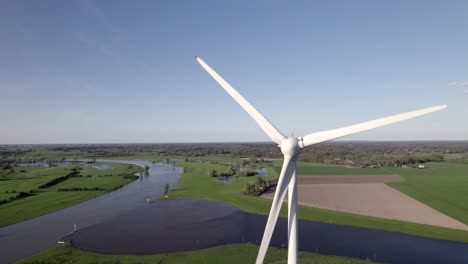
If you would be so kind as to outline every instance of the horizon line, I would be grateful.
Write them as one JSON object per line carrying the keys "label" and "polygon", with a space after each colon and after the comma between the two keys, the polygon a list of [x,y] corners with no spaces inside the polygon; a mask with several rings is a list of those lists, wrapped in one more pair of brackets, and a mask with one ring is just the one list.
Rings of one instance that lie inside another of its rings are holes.
{"label": "horizon line", "polygon": [[[220,141],[201,141],[197,142],[192,142],[123,142],[119,142],[81,143],[0,143],[0,146],[30,145],[127,145],[150,144],[277,144],[271,141],[228,141],[224,142]],[[468,139],[456,139],[452,140],[442,139],[438,139],[434,140],[341,140],[325,142],[323,143],[350,143],[357,142],[355,143],[376,142],[390,142],[394,143],[399,142],[468,142]]]}

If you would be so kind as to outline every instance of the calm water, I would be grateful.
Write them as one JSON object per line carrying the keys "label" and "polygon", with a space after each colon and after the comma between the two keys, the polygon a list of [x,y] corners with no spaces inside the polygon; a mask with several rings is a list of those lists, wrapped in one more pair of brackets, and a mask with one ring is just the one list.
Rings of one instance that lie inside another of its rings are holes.
{"label": "calm water", "polygon": [[[227,183],[231,182],[232,180],[236,178],[235,174],[230,176],[224,176],[216,177],[216,179],[215,180],[220,182]],[[256,176],[267,176],[267,169],[265,168],[261,168],[257,170],[258,174]],[[248,176],[251,177],[252,177],[253,180],[255,176]]]}
{"label": "calm water", "polygon": [[[230,205],[213,201],[191,200],[167,200],[136,209],[120,216],[86,228],[66,238],[73,241],[74,246],[93,252],[113,254],[149,254],[195,250],[225,244],[250,242],[258,244],[261,240],[266,222],[266,216],[243,212]],[[300,230],[299,239],[300,250],[333,255],[341,255],[373,260],[390,263],[468,263],[468,244],[464,243],[432,239],[390,232],[300,220],[299,225]],[[280,217],[271,244],[277,247],[285,247],[287,243],[287,219]]]}
{"label": "calm water", "polygon": [[224,176],[216,177],[216,179],[215,180],[220,182],[227,183],[231,182],[234,178],[235,179],[236,176],[234,175],[230,176]]}
{"label": "calm water", "polygon": [[[47,167],[49,166],[49,162],[47,161],[36,161],[34,162],[21,162],[17,163],[17,166],[20,167],[27,167],[40,166]],[[83,164],[83,162],[65,161],[60,161],[58,162],[50,162],[51,165],[56,166],[65,166],[70,165],[75,163],[79,164]]]}
{"label": "calm water", "polygon": [[89,166],[93,168],[99,170],[103,170],[112,169],[114,168],[110,165],[98,164],[87,164],[87,166]]}
{"label": "calm water", "polygon": [[148,161],[98,160],[102,162],[129,163],[140,166],[148,165],[150,168],[148,174],[122,188],[99,197],[49,214],[15,224],[0,228],[0,263],[11,263],[17,260],[48,248],[56,244],[59,238],[73,230],[73,225],[77,224],[79,229],[85,228],[102,222],[134,209],[148,206],[145,199],[159,197],[163,192],[163,185],[168,182],[171,187],[176,184],[183,169],[169,165],[159,164],[154,164]]}
{"label": "calm water", "polygon": [[72,164],[76,164],[89,166],[94,168],[98,170],[101,170],[112,169],[113,167],[109,165],[101,164],[96,164],[92,163],[86,164],[86,162],[81,160],[79,161],[68,161],[52,162],[50,163],[46,161],[25,162],[17,163],[18,168],[19,167],[32,167],[36,166],[49,167],[49,164],[55,167],[56,166],[58,167],[71,165]]}

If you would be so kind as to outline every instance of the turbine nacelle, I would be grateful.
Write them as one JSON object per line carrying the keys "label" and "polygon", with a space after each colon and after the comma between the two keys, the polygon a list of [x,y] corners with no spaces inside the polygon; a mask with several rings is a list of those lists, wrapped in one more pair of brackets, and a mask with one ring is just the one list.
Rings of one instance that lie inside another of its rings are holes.
{"label": "turbine nacelle", "polygon": [[281,151],[285,158],[293,159],[297,157],[301,152],[302,148],[301,149],[302,142],[301,138],[289,137],[287,137],[281,141],[280,145]]}

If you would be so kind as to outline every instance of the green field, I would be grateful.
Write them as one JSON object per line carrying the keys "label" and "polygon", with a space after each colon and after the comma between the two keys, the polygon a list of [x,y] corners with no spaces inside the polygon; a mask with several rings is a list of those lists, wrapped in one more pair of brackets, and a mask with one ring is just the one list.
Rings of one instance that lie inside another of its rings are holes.
{"label": "green field", "polygon": [[[299,162],[297,164],[297,174],[305,176],[310,175],[383,175],[394,174],[385,168],[348,168],[344,166],[336,166],[320,164]],[[279,172],[281,170],[281,166],[276,166],[276,170]]]}
{"label": "green field", "polygon": [[[256,197],[244,195],[240,193],[242,186],[245,181],[254,181],[256,177],[243,177],[237,178],[229,183],[218,182],[214,179],[208,176],[208,169],[213,168],[217,170],[222,171],[227,168],[219,165],[204,163],[193,163],[178,163],[178,166],[186,166],[186,173],[182,175],[175,190],[169,193],[169,198],[189,198],[213,200],[230,203],[244,211],[268,215],[272,201]],[[301,219],[313,220],[323,222],[364,227],[431,237],[435,238],[459,241],[468,242],[468,232],[457,230],[438,227],[372,217],[332,211],[321,209],[299,206],[299,210],[298,214]],[[272,179],[278,176],[277,170],[273,167],[267,167],[269,175],[265,179]],[[280,216],[287,217],[287,206],[285,203],[282,208]],[[347,171],[347,168],[340,168],[342,172]],[[324,166],[311,166],[322,168]],[[388,171],[388,173],[395,173],[392,171]],[[373,169],[364,169],[367,170],[375,170]]]}
{"label": "green field", "polygon": [[423,169],[397,168],[386,168],[392,173],[401,175],[405,181],[398,183],[393,183],[389,185],[443,213],[468,225],[468,164],[438,163],[427,163],[427,168]]}
{"label": "green field", "polygon": [[[123,177],[122,174],[129,174],[142,169],[137,167],[129,169],[127,165],[112,163],[112,169],[98,170],[88,166],[81,166],[80,177],[73,177],[57,184],[40,190],[39,186],[45,183],[70,173],[73,165],[61,167],[16,167],[13,172],[6,170],[0,171],[0,200],[7,199],[15,196],[22,192],[28,192],[35,190],[32,196],[27,197],[0,205],[0,226],[4,226],[35,217],[79,203],[93,198],[119,187],[129,183],[132,179]],[[99,190],[91,191],[59,191],[59,188],[99,188]]]}
{"label": "green field", "polygon": [[[108,255],[85,252],[68,245],[57,246],[46,251],[34,255],[17,262],[19,264],[66,264],[79,263],[83,264],[108,263],[117,263],[122,264],[129,263],[138,263],[142,264],[147,263],[169,263],[173,264],[186,263],[196,264],[217,263],[229,264],[250,263],[254,263],[258,252],[258,246],[253,244],[233,244],[194,251],[177,253],[149,255]],[[305,252],[300,252],[299,259],[301,264],[345,264],[370,263],[363,260],[344,257],[329,256]],[[287,249],[270,248],[266,256],[264,263],[287,263],[283,260],[287,258]]]}
{"label": "green field", "polygon": [[[404,168],[398,167],[364,168],[349,168],[337,166],[330,166],[319,164],[298,163],[298,170],[300,175],[380,175],[391,174],[403,176],[404,181],[397,183],[390,183],[388,185],[435,209],[445,214],[466,224],[468,224],[468,191],[468,164],[462,164],[435,162],[425,164],[425,169]],[[281,169],[279,166],[275,168],[278,173]]]}

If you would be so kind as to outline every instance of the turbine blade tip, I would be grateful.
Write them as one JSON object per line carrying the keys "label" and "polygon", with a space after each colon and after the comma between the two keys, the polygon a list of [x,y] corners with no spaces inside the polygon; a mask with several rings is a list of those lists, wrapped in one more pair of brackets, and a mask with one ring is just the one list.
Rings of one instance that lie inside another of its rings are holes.
{"label": "turbine blade tip", "polygon": [[442,110],[448,107],[446,106],[448,105],[438,105],[440,106],[435,106],[434,109],[441,110]]}
{"label": "turbine blade tip", "polygon": [[195,56],[195,59],[199,59],[199,56]]}

